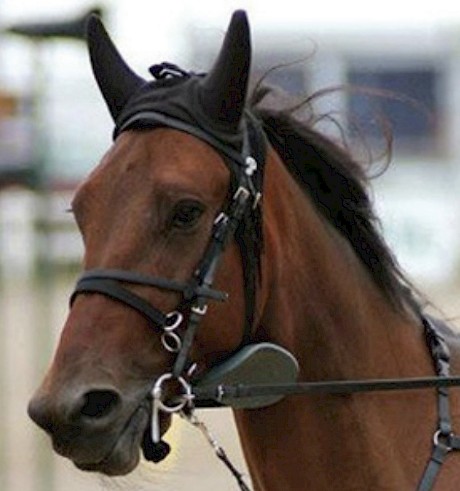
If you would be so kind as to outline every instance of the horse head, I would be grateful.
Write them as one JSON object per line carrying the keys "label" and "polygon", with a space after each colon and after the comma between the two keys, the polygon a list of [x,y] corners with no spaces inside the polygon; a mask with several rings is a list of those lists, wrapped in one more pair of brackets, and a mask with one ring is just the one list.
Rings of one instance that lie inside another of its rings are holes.
{"label": "horse head", "polygon": [[[260,242],[260,234],[251,227],[257,220],[262,171],[257,168],[254,153],[263,156],[263,138],[245,108],[251,54],[248,22],[244,12],[235,12],[214,68],[206,75],[191,73],[166,63],[150,68],[155,80],[145,81],[126,64],[96,15],[88,19],[88,43],[94,74],[115,123],[114,143],[102,161],[77,190],[71,207],[85,244],[84,273],[77,284],[54,360],[28,408],[32,419],[50,434],[56,452],[68,457],[80,468],[115,475],[130,472],[138,463],[140,446],[152,460],[160,460],[165,454],[149,436],[151,384],[163,374],[173,374],[166,390],[174,394],[184,377],[198,376],[236,350],[249,335],[256,313],[254,292],[257,279],[257,261],[244,251]],[[158,424],[160,437],[167,429],[171,419],[162,411]]]}
{"label": "horse head", "polygon": [[[165,62],[150,68],[153,80],[143,80],[125,63],[96,16],[88,21],[88,41],[94,74],[115,123],[114,145],[76,192],[72,206],[85,245],[84,270],[71,297],[71,308],[51,366],[28,408],[31,418],[51,435],[55,451],[71,459],[79,468],[114,475],[125,474],[137,467],[141,447],[147,460],[158,461],[166,457],[169,446],[161,439],[171,423],[171,414],[181,411],[191,419],[198,400],[209,392],[211,401],[232,406],[252,481],[259,490],[310,489],[415,489],[426,466],[419,489],[430,489],[446,453],[460,449],[460,438],[450,431],[459,425],[460,397],[438,387],[438,403],[434,392],[418,391],[409,398],[401,392],[386,399],[376,391],[382,381],[405,379],[410,385],[436,370],[438,377],[424,382],[447,383],[450,344],[453,368],[459,371],[458,341],[445,326],[436,327],[423,313],[408,281],[382,237],[367,190],[368,178],[348,150],[292,115],[300,105],[286,110],[262,109],[263,90],[256,91],[249,109],[246,104],[250,57],[249,29],[245,12],[236,11],[213,69],[207,74],[195,74]],[[280,384],[287,392],[328,386],[329,392],[299,399],[279,396]],[[453,489],[459,477],[454,464],[441,475],[439,489]],[[369,394],[342,393],[344,381],[364,383]],[[220,453],[243,489],[239,474]],[[455,410],[450,418],[449,402]]]}

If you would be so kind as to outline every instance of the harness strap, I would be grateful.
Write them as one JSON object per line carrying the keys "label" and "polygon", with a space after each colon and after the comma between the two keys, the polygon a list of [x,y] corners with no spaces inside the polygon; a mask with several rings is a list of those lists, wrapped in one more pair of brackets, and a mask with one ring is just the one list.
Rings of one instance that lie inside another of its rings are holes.
{"label": "harness strap", "polygon": [[417,489],[417,491],[430,491],[433,487],[439,472],[448,454],[452,451],[456,451],[460,450],[460,437],[450,434],[445,437],[440,438],[442,436],[440,432],[435,432],[432,454],[430,460],[427,465],[423,476]]}
{"label": "harness strap", "polygon": [[[249,344],[252,338],[257,302],[256,295],[258,278],[260,278],[260,256],[263,245],[261,207],[257,205],[242,222],[235,234],[235,238],[238,244],[242,258],[243,267],[245,304],[245,328],[243,338],[239,348]],[[258,194],[263,188],[263,180],[264,174],[262,166],[266,158],[266,138],[259,121],[249,111],[246,116],[246,127],[248,138],[244,143],[243,151],[245,155],[251,155],[259,165],[248,183],[250,190],[256,199],[261,198]],[[259,229],[261,235],[250,235]]]}
{"label": "harness strap", "polygon": [[[438,401],[438,428],[433,437],[433,447],[431,456],[419,484],[418,491],[430,491],[433,487],[441,467],[450,451],[460,451],[460,437],[453,434],[451,418],[448,387],[437,387]],[[424,316],[422,319],[428,346],[431,352],[437,375],[441,380],[450,376],[450,355],[448,345],[439,330],[428,316]]]}
{"label": "harness strap", "polygon": [[[223,252],[229,241],[234,237],[238,239],[236,232],[243,222],[245,213],[253,212],[258,200],[257,189],[261,189],[261,183],[255,186],[253,182],[254,174],[257,170],[258,161],[253,158],[264,154],[265,148],[261,136],[256,129],[253,120],[244,120],[246,127],[242,151],[238,163],[244,162],[245,168],[237,174],[237,188],[226,209],[219,214],[215,220],[210,241],[208,246],[194,276],[196,283],[205,287],[211,287],[214,281],[215,274]],[[192,305],[187,327],[182,343],[182,347],[177,356],[172,372],[176,377],[183,373],[189,361],[188,357],[197,330],[202,318],[207,309],[207,303],[203,297],[197,295],[195,301]],[[245,283],[244,293],[245,297],[246,311],[244,331],[238,350],[251,340],[255,307],[255,272],[245,264],[244,251],[244,245],[239,244],[243,259],[243,268]],[[251,169],[246,161],[249,157],[256,167]]]}
{"label": "harness strap", "polygon": [[177,356],[173,368],[172,373],[174,377],[178,377],[183,373],[188,362],[188,358],[196,332],[203,316],[206,311],[206,306],[203,300],[202,301],[198,300],[198,304],[193,307],[189,316],[187,327],[182,342],[182,347]]}

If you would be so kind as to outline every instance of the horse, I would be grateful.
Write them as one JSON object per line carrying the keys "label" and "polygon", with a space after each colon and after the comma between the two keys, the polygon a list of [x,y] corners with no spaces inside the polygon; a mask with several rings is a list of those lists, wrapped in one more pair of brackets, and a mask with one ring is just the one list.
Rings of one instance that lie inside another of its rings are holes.
{"label": "horse", "polygon": [[150,67],[151,81],[137,75],[124,60],[97,15],[88,20],[87,34],[92,70],[115,124],[113,146],[77,190],[71,206],[84,242],[83,272],[71,298],[71,306],[52,363],[28,407],[30,418],[50,435],[54,450],[82,469],[112,476],[128,474],[139,464],[141,449],[148,461],[167,459],[168,447],[163,439],[176,413],[194,414],[194,384],[218,382],[215,402],[231,405],[254,490],[458,490],[460,474],[458,451],[460,440],[453,431],[460,426],[460,395],[453,388],[420,386],[410,392],[312,392],[306,395],[246,396],[241,400],[226,394],[219,378],[231,374],[237,383],[243,381],[311,382],[419,378],[444,379],[460,370],[460,340],[443,322],[430,318],[383,237],[370,198],[366,173],[345,147],[284,110],[263,107],[266,89],[260,88],[249,94],[248,83],[251,61],[250,29],[245,11],[235,11],[216,61],[208,74],[190,72],[168,62]]}

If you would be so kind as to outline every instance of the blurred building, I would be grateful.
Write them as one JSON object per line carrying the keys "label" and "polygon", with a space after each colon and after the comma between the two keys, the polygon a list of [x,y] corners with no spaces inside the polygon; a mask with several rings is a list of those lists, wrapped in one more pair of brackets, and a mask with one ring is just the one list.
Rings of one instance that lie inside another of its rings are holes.
{"label": "blurred building", "polygon": [[[382,177],[373,181],[378,211],[383,220],[385,233],[404,267],[419,281],[443,282],[454,278],[460,264],[460,222],[459,218],[460,154],[460,27],[434,21],[417,27],[400,21],[399,25],[347,26],[318,29],[307,20],[304,28],[297,22],[295,28],[284,26],[261,29],[256,35],[254,71],[256,77],[268,73],[267,82],[281,87],[291,94],[308,96],[332,88],[330,92],[313,99],[311,103],[316,114],[320,115],[318,127],[338,137],[345,135],[351,147],[366,161],[366,151],[373,150],[374,158],[385,149],[387,131],[391,131],[392,147],[391,164]],[[195,29],[192,33],[193,62],[198,67],[208,66],[212,61],[219,38],[215,33],[208,33],[208,39]],[[378,174],[383,165],[378,163],[369,169],[371,174]]]}
{"label": "blurred building", "polygon": [[[460,126],[460,23],[439,9],[437,17],[424,16],[423,1],[415,11],[398,9],[399,17],[394,19],[382,10],[372,13],[361,8],[353,10],[353,2],[334,15],[318,5],[313,12],[294,1],[287,1],[284,9],[276,11],[251,2],[248,8],[253,27],[255,62],[254,79],[275,66],[285,64],[284,68],[272,71],[268,79],[293,94],[311,94],[329,87],[344,87],[314,101],[318,114],[328,114],[319,127],[337,134],[336,120],[358,148],[364,140],[379,150],[385,147],[381,139],[382,121],[391,126],[394,140],[393,163],[383,178],[375,181],[377,201],[389,239],[394,245],[402,262],[415,276],[443,281],[457,268],[459,249],[456,188],[459,184]],[[91,75],[85,47],[79,41],[59,40],[39,43],[4,35],[0,47],[0,172],[10,166],[22,173],[27,165],[41,163],[40,170],[54,188],[72,188],[94,166],[111,143],[111,122]],[[121,50],[139,72],[146,77],[148,65],[166,59],[197,70],[207,70],[220,43],[232,7],[207,3],[169,2],[167,8],[141,1],[135,10],[129,2],[108,0],[102,3],[107,12],[107,23]],[[60,19],[77,15],[93,4],[88,1],[73,0],[65,5],[51,0],[42,4],[27,2],[20,4],[3,0],[3,18],[7,23],[38,19]],[[349,87],[365,87],[395,95],[387,97]],[[40,98],[36,108],[29,104],[38,91]]]}

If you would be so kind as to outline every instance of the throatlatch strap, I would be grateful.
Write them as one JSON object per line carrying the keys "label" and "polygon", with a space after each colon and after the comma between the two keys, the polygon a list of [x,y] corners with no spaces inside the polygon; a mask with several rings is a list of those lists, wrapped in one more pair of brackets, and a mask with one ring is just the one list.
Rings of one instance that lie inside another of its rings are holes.
{"label": "throatlatch strap", "polygon": [[[255,319],[255,314],[257,301],[256,296],[258,277],[259,272],[254,260],[248,255],[258,256],[257,251],[246,252],[247,246],[244,242],[244,234],[239,234],[237,230],[235,237],[238,243],[243,262],[243,266],[245,305],[245,328],[243,338],[240,344],[239,349],[251,343],[253,330]],[[252,178],[252,184],[256,188],[252,191],[256,193],[261,191],[263,187],[263,168],[266,158],[266,138],[259,121],[249,112],[247,115],[247,130],[249,146],[248,153],[254,158],[258,165],[256,170]],[[244,224],[244,227],[250,227],[257,230],[256,222],[261,219],[260,203],[258,208],[251,211],[253,224]],[[256,239],[263,244],[263,235]],[[258,220],[255,216],[259,216]]]}

